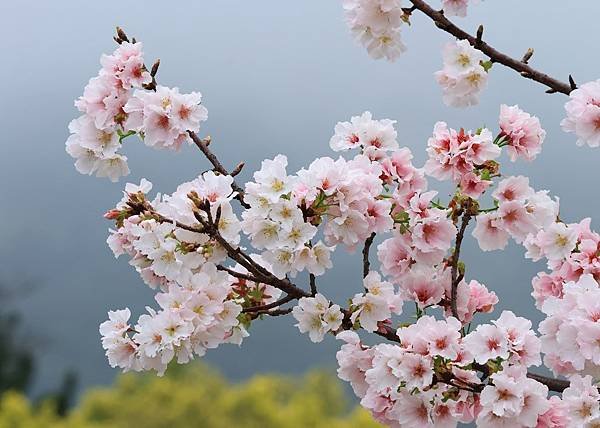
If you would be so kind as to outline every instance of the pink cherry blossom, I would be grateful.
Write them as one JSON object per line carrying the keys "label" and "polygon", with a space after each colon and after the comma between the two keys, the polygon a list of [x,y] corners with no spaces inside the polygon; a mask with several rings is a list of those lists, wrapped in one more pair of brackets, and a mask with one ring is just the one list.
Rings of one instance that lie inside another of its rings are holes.
{"label": "pink cherry blossom", "polygon": [[477,223],[472,233],[475,238],[476,238],[480,248],[484,251],[491,251],[505,248],[508,242],[509,234],[500,226],[501,224],[497,214],[495,213],[484,213],[477,216]]}
{"label": "pink cherry blossom", "polygon": [[506,140],[509,157],[513,163],[518,157],[522,157],[526,160],[531,161],[541,152],[541,147],[547,133],[542,129],[538,118],[527,113],[522,110],[517,106],[513,106],[501,105],[499,124],[501,131],[501,135]]}
{"label": "pink cherry blossom", "polygon": [[567,132],[575,133],[578,139],[576,143],[580,146],[586,144],[592,147],[600,147],[600,81],[592,81],[581,85],[570,93],[570,100],[565,104],[565,108],[567,116],[561,123],[562,128]]}

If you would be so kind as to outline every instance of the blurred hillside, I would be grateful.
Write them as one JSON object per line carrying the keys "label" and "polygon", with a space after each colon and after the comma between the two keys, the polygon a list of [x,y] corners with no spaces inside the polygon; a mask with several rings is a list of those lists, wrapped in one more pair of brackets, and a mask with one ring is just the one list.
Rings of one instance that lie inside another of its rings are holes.
{"label": "blurred hillside", "polygon": [[258,375],[243,383],[231,383],[215,371],[202,364],[192,364],[187,366],[171,367],[163,379],[152,375],[127,374],[119,376],[112,387],[91,389],[84,393],[78,405],[62,418],[58,413],[56,404],[51,398],[33,406],[23,394],[15,391],[6,392],[0,399],[0,428],[130,428],[134,427],[157,428],[169,427],[204,428],[374,428],[381,426],[374,422],[368,413],[359,407],[354,408],[349,404],[341,382],[333,374],[315,370],[302,377],[286,377],[278,375]]}

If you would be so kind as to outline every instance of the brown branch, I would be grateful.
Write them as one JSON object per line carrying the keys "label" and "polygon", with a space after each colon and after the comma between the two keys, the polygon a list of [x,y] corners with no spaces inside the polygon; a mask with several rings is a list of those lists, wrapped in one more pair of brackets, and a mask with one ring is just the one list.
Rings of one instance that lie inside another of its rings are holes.
{"label": "brown branch", "polygon": [[311,273],[310,275],[309,273],[309,281],[311,293],[312,296],[315,296],[317,293],[316,279],[315,275]]}
{"label": "brown branch", "polygon": [[230,268],[226,267],[222,265],[217,265],[217,270],[224,271],[237,278],[240,279],[253,282],[260,283],[259,279],[253,276],[239,272],[236,271]]}
{"label": "brown branch", "polygon": [[570,382],[566,380],[562,380],[541,375],[535,374],[536,373],[527,372],[527,377],[537,381],[547,386],[550,391],[562,393],[564,389],[569,388]]}
{"label": "brown branch", "polygon": [[266,311],[270,309],[276,308],[295,299],[296,298],[289,294],[278,300],[268,304],[255,306],[244,308],[242,312],[247,313],[257,312],[261,312]]}
{"label": "brown branch", "polygon": [[464,275],[460,273],[458,267],[460,256],[461,247],[465,232],[471,218],[470,207],[470,202],[465,209],[463,214],[460,228],[456,236],[454,249],[452,257],[451,270],[451,291],[450,302],[452,315],[457,319],[460,320],[457,307],[457,293],[458,285],[463,278]]}
{"label": "brown branch", "polygon": [[253,316],[257,317],[261,315],[266,315],[275,317],[278,316],[286,315],[290,313],[291,313],[293,308],[287,308],[283,309],[277,309],[271,310],[252,313]]}
{"label": "brown branch", "polygon": [[173,224],[178,227],[185,230],[197,233],[203,233],[204,229],[200,226],[194,226],[179,222],[168,218],[162,215],[155,211],[153,207],[146,201],[140,202],[134,199],[135,195],[130,194],[126,205],[132,209],[134,214],[140,215],[146,213],[157,221],[161,223],[169,223]]}
{"label": "brown branch", "polygon": [[362,253],[363,257],[363,278],[364,278],[369,274],[370,268],[370,263],[369,256],[370,248],[373,242],[376,235],[374,231],[365,241]]}
{"label": "brown branch", "polygon": [[413,4],[413,8],[417,9],[432,19],[437,27],[460,40],[467,40],[474,47],[489,57],[492,62],[501,64],[519,73],[524,77],[535,81],[548,87],[550,93],[559,92],[568,95],[575,88],[568,83],[562,82],[548,75],[529,66],[527,62],[531,56],[524,60],[519,61],[499,51],[490,45],[474,36],[464,31],[453,23],[441,12],[434,9],[424,0],[408,0]]}
{"label": "brown branch", "polygon": [[245,165],[245,163],[244,162],[240,162],[231,172],[230,175],[233,177],[237,176],[242,170]]}

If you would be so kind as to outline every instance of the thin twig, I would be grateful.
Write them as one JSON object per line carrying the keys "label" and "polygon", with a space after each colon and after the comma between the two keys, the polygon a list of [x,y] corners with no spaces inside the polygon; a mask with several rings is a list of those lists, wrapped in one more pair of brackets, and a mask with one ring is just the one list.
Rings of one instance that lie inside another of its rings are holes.
{"label": "thin twig", "polygon": [[310,275],[309,273],[309,281],[311,293],[312,296],[315,296],[317,293],[316,279],[315,275],[311,273]]}
{"label": "thin twig", "polygon": [[453,315],[456,319],[460,320],[457,307],[457,293],[458,285],[463,278],[462,274],[459,275],[458,267],[460,256],[461,247],[465,231],[471,218],[470,206],[467,206],[464,211],[462,218],[461,225],[456,237],[454,251],[453,250],[451,269],[451,310]]}
{"label": "thin twig", "polygon": [[373,242],[376,235],[374,231],[365,241],[362,253],[363,257],[363,278],[364,278],[369,274],[370,268],[370,261],[369,256],[370,248]]}
{"label": "thin twig", "polygon": [[226,267],[222,265],[218,265],[216,266],[218,270],[224,271],[237,278],[240,279],[253,282],[260,283],[259,279],[253,276],[239,272],[236,271],[230,268]]}
{"label": "thin twig", "polygon": [[255,316],[266,315],[275,317],[278,316],[286,315],[292,312],[293,308],[287,308],[283,309],[277,309],[265,311],[251,313]]}
{"label": "thin twig", "polygon": [[536,373],[527,372],[527,377],[537,381],[545,385],[552,391],[562,393],[564,389],[569,388],[570,382],[566,380],[562,380],[541,375],[535,374]]}
{"label": "thin twig", "polygon": [[270,309],[278,307],[295,299],[295,297],[291,295],[287,295],[282,298],[278,300],[268,304],[249,307],[243,309],[243,313],[248,313],[266,311]]}

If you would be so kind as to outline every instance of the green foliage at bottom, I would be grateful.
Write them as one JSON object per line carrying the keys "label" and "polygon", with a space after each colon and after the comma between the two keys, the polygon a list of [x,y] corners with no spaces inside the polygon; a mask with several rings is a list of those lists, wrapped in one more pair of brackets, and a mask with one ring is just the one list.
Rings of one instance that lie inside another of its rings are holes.
{"label": "green foliage at bottom", "polygon": [[301,378],[272,375],[258,375],[243,383],[233,384],[203,365],[196,364],[184,367],[172,367],[163,378],[147,375],[128,374],[120,376],[113,387],[88,390],[83,396],[78,406],[63,418],[58,415],[51,401],[34,408],[24,396],[16,392],[8,392],[0,398],[0,428],[131,428],[135,427],[154,428],[232,428],[380,428],[363,409],[349,406],[341,384],[333,375],[322,372],[312,372]]}

